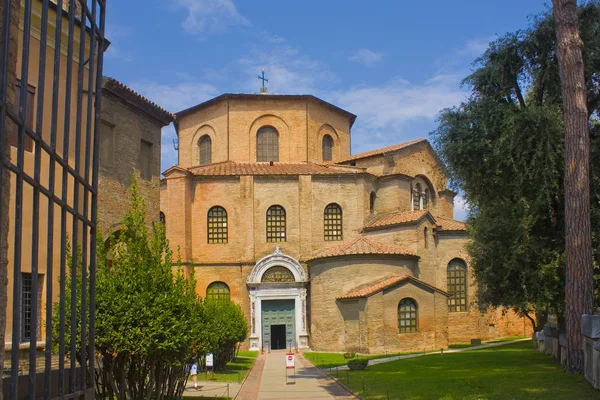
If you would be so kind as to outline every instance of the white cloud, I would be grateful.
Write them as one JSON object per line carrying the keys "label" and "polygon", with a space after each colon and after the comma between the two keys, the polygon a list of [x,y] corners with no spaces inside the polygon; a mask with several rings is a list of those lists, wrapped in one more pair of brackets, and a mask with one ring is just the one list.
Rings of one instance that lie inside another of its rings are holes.
{"label": "white cloud", "polygon": [[126,63],[130,63],[134,60],[131,52],[127,51],[128,52],[123,51],[118,47],[117,47],[112,43],[104,54],[105,57],[116,61],[120,61]]}
{"label": "white cloud", "polygon": [[467,41],[463,47],[457,51],[457,55],[460,56],[477,57],[483,54],[487,50],[489,43],[496,39],[496,36],[487,36],[485,37],[473,38]]}
{"label": "white cloud", "polygon": [[161,84],[149,81],[132,83],[131,87],[138,92],[171,112],[178,112],[185,109],[205,101],[220,94],[217,89],[212,85],[196,81],[189,80],[174,84]]}
{"label": "white cloud", "polygon": [[441,109],[457,104],[465,98],[465,92],[461,90],[459,85],[460,77],[453,75],[437,75],[422,83],[412,83],[404,79],[397,79],[382,85],[359,85],[344,91],[336,92],[329,94],[333,103],[359,116],[357,123],[353,129],[353,148],[359,152],[397,143],[413,138],[426,136],[429,131],[417,132],[404,132],[403,128],[409,123],[433,124]]}
{"label": "white cloud", "polygon": [[458,195],[454,198],[454,219],[462,221],[464,221],[466,218],[470,209],[469,205],[468,204],[462,196]]}
{"label": "white cloud", "polygon": [[350,57],[349,56],[349,60],[360,63],[367,66],[371,66],[382,61],[384,53],[380,52],[375,52],[368,49],[363,48],[358,50],[355,54]]}
{"label": "white cloud", "polygon": [[205,36],[224,32],[231,26],[247,26],[251,24],[245,17],[240,14],[232,0],[170,0],[176,5],[182,7],[187,11],[187,15],[182,24],[185,31],[191,34]]}
{"label": "white cloud", "polygon": [[271,93],[302,94],[315,94],[319,87],[335,81],[335,75],[327,64],[301,53],[299,49],[289,44],[279,36],[270,37],[271,44],[269,52],[257,47],[252,47],[246,55],[238,59],[233,67],[246,72],[245,83],[241,86],[251,92],[258,92],[260,85],[257,76],[261,69],[265,68],[265,76],[270,81],[265,84]]}

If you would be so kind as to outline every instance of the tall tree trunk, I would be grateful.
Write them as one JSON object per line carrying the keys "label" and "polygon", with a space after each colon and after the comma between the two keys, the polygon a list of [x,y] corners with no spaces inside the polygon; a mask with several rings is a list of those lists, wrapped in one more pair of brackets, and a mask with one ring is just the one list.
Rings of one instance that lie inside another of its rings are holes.
{"label": "tall tree trunk", "polygon": [[562,92],[565,133],[565,172],[564,179],[565,195],[566,243],[566,259],[567,265],[565,310],[568,354],[565,373],[583,373],[583,343],[580,323],[582,314],[593,312],[593,275],[591,244],[589,177],[589,147],[588,124],[582,50],[583,45],[579,32],[576,0],[553,0],[553,13],[555,20],[559,68]]}

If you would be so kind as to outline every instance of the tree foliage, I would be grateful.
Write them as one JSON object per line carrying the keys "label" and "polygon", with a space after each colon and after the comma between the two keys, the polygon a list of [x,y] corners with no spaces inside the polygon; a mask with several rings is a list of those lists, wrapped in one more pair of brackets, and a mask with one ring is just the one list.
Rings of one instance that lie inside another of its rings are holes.
{"label": "tree foliage", "polygon": [[[149,232],[145,216],[145,205],[138,191],[137,180],[135,176],[130,190],[131,208],[123,218],[119,232],[108,238],[107,243],[98,237],[96,285],[96,330],[95,345],[98,364],[96,371],[97,398],[158,399],[179,398],[187,380],[190,359],[195,352],[213,351],[228,362],[236,344],[246,338],[248,327],[239,306],[229,303],[215,307],[209,302],[204,305],[195,291],[196,283],[193,272],[188,277],[175,261],[165,235],[164,225],[157,223],[153,226],[153,232]],[[82,303],[81,269],[76,267],[77,278],[76,321],[79,327]],[[59,343],[60,303],[54,305],[53,328],[54,344]],[[70,325],[71,294],[69,290],[64,303],[67,327]],[[76,350],[79,363],[82,339],[78,331]],[[67,336],[66,349],[68,353],[71,343]],[[87,309],[89,314],[89,297],[87,297]],[[71,279],[70,273],[66,281]]]}
{"label": "tree foliage", "polygon": [[[552,312],[562,317],[564,306],[565,235],[563,179],[564,142],[560,80],[558,70],[554,24],[551,13],[545,13],[533,19],[528,29],[507,34],[491,43],[485,53],[474,62],[474,72],[463,81],[471,88],[471,96],[459,106],[441,111],[438,128],[431,135],[453,178],[452,185],[463,193],[472,208],[468,220],[472,241],[469,247],[474,272],[481,287],[479,299],[483,305],[511,307],[526,315],[535,310],[543,313]],[[600,103],[599,69],[600,65],[600,4],[596,1],[590,1],[579,8],[584,51],[585,73],[591,125],[597,116]],[[598,191],[600,162],[592,155],[592,226],[598,233],[600,210]],[[592,154],[599,152],[597,130],[591,129]],[[593,244],[597,250],[600,244],[596,237]]]}
{"label": "tree foliage", "polygon": [[236,345],[247,337],[248,331],[248,326],[242,310],[240,306],[227,300],[213,300],[207,299],[204,304],[203,310],[204,316],[203,320],[204,324],[204,328],[200,333],[198,347],[198,353],[205,354],[210,352],[214,353],[214,368],[218,370],[224,368],[227,363],[233,359],[235,355]]}

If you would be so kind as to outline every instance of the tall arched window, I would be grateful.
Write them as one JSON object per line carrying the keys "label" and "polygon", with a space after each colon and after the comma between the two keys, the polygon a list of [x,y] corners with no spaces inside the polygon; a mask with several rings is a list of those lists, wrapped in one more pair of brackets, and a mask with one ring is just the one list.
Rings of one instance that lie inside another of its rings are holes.
{"label": "tall arched window", "polygon": [[268,162],[272,161],[277,162],[279,161],[279,135],[276,129],[270,126],[260,127],[257,133],[256,142],[256,158],[257,162]]}
{"label": "tall arched window", "polygon": [[415,187],[414,187],[412,196],[413,198],[413,209],[414,211],[421,210],[421,202],[422,188],[420,183],[416,183]]}
{"label": "tall arched window", "polygon": [[199,146],[199,165],[205,165],[211,163],[211,148],[212,142],[210,136],[204,134],[200,139],[198,144]]}
{"label": "tall arched window", "polygon": [[285,209],[281,206],[277,205],[273,205],[267,210],[266,219],[266,236],[267,242],[282,242],[286,241],[286,214]]}
{"label": "tall arched window", "polygon": [[373,213],[374,213],[375,207],[376,196],[375,192],[371,192],[370,195],[370,212]]}
{"label": "tall arched window", "polygon": [[455,259],[448,264],[447,275],[447,289],[449,296],[448,300],[449,312],[462,312],[467,311],[467,267],[464,261],[459,259]]}
{"label": "tall arched window", "polygon": [[332,160],[333,144],[333,140],[331,136],[329,135],[325,135],[322,140],[322,155],[323,161],[328,161]]}
{"label": "tall arched window", "polygon": [[166,218],[164,212],[160,211],[159,215],[159,219],[160,223],[162,223],[165,227],[166,225]]}
{"label": "tall arched window", "polygon": [[417,312],[417,304],[414,300],[409,298],[405,298],[400,301],[398,308],[398,323],[399,333],[413,333],[417,332],[417,321],[418,317]]}
{"label": "tall arched window", "polygon": [[223,282],[217,281],[218,282],[213,282],[207,287],[206,294],[206,300],[217,301],[230,301],[230,289],[228,285]]}
{"label": "tall arched window", "polygon": [[429,189],[427,188],[423,191],[422,198],[422,209],[426,210],[429,209],[429,196],[430,198]]}
{"label": "tall arched window", "polygon": [[324,241],[330,241],[343,240],[343,230],[342,209],[338,204],[332,203],[327,205],[324,211]]}
{"label": "tall arched window", "polygon": [[214,206],[208,211],[207,220],[207,240],[209,244],[227,243],[228,239],[228,227],[227,214],[226,210],[222,207],[218,206]]}
{"label": "tall arched window", "polygon": [[423,232],[424,234],[424,248],[427,249],[428,247],[428,229],[429,228],[425,227]]}

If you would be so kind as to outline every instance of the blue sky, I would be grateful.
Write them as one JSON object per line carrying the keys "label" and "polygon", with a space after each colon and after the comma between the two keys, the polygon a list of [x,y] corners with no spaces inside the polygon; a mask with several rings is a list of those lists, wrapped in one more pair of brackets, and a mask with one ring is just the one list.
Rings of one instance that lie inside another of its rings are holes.
{"label": "blue sky", "polygon": [[[118,79],[172,112],[176,112],[226,92],[241,93],[257,93],[261,84],[256,75],[265,68],[270,93],[313,94],[358,115],[352,134],[352,154],[427,136],[436,126],[436,118],[440,109],[460,103],[467,91],[459,83],[469,73],[472,61],[484,51],[488,42],[497,36],[528,26],[528,17],[548,9],[544,0],[431,0],[427,2],[402,1],[252,0],[113,0],[107,2],[107,37],[112,43],[105,57],[104,74]],[[176,163],[176,154],[171,142],[176,136],[172,126],[163,129],[162,171]],[[465,214],[463,200],[457,197],[454,217],[462,219]]]}

